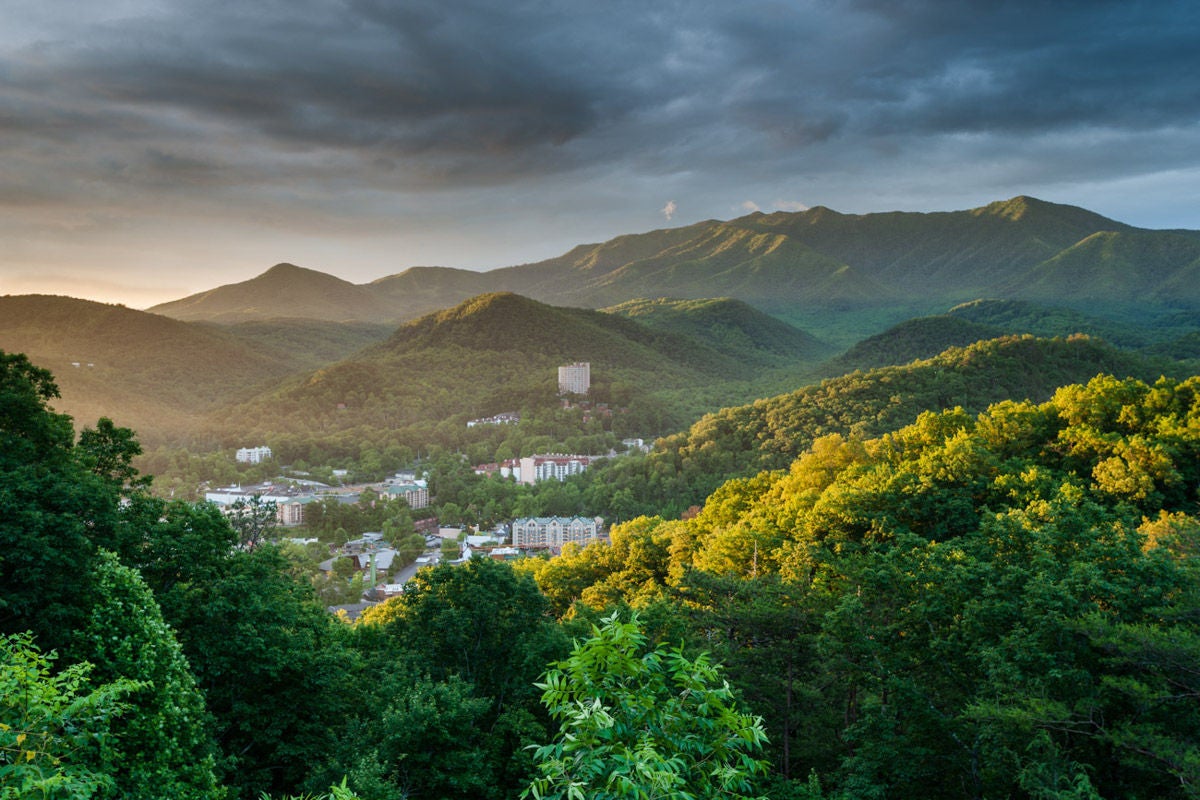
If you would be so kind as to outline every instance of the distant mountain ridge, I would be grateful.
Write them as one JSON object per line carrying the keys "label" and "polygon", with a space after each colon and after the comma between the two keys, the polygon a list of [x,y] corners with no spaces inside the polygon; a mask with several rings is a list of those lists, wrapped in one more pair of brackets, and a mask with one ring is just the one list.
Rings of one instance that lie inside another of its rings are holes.
{"label": "distant mountain ridge", "polygon": [[390,307],[365,288],[328,274],[287,263],[280,263],[258,276],[243,282],[222,286],[178,300],[154,306],[147,311],[186,321],[204,321],[227,323],[284,318],[305,318],[329,321],[385,321],[393,314]]}
{"label": "distant mountain ridge", "polygon": [[[695,393],[724,385],[748,385],[756,379],[814,365],[826,348],[808,336],[746,305],[730,301],[670,305],[676,318],[672,328],[644,323],[635,315],[550,305],[511,293],[494,291],[400,325],[388,339],[311,372],[289,376],[245,403],[220,410],[221,420],[253,440],[285,432],[339,441],[349,429],[368,428],[393,435],[409,426],[462,425],[468,419],[526,406],[557,406],[556,366],[576,361],[589,361],[592,371],[591,400],[631,408],[630,415],[641,413],[647,399],[659,392]],[[742,336],[708,338],[688,334],[688,329],[707,328],[715,313],[724,319],[728,330],[742,331]]]}
{"label": "distant mountain ridge", "polygon": [[27,295],[0,297],[0,350],[26,353],[34,363],[53,372],[63,396],[52,403],[57,410],[74,416],[82,426],[94,424],[99,416],[108,416],[120,425],[134,425],[150,439],[162,429],[183,430],[194,424],[196,416],[217,401],[247,395],[260,384],[286,375],[291,365],[264,353],[222,328],[207,328],[121,306],[57,296]]}
{"label": "distant mountain ridge", "polygon": [[683,227],[620,236],[603,243],[580,245],[561,255],[544,261],[481,272],[441,267],[415,267],[360,286],[293,265],[280,264],[256,278],[153,307],[151,311],[182,319],[234,322],[283,316],[398,323],[485,293],[511,292],[553,305],[604,308],[641,298],[669,297],[683,299],[729,297],[788,319],[808,313],[866,312],[903,307],[902,318],[928,314],[981,297],[1032,301],[1102,311],[1152,310],[1156,313],[1200,308],[1200,231],[1155,231],[1136,228],[1077,207],[1021,196],[964,211],[843,214],[820,206],[800,212],[756,213],[728,221],[710,220]]}
{"label": "distant mountain ridge", "polygon": [[831,348],[812,335],[779,321],[741,301],[728,298],[709,298],[697,300],[680,300],[661,298],[653,300],[643,299],[633,300],[605,309],[609,313],[625,316],[658,330],[690,337],[738,358],[748,364],[760,364],[773,357],[814,359],[828,354]]}

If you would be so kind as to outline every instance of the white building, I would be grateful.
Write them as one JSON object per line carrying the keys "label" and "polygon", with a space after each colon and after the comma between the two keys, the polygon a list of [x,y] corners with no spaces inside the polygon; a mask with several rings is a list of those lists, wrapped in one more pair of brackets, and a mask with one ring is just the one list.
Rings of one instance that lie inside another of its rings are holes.
{"label": "white building", "polygon": [[558,367],[558,385],[560,394],[570,394],[586,395],[590,387],[590,362],[577,362],[572,364]]}
{"label": "white building", "polygon": [[519,518],[512,523],[512,546],[517,547],[538,545],[554,547],[561,547],[568,542],[575,542],[582,545],[600,538],[604,520],[600,517],[590,518],[574,517],[568,518],[556,517]]}
{"label": "white building", "polygon": [[286,487],[282,487],[271,484],[264,484],[251,487],[232,486],[205,492],[205,500],[215,504],[228,514],[235,503],[250,503],[256,496],[261,503],[274,503],[276,508],[276,519],[279,524],[290,527],[302,524],[304,517],[304,505],[313,501],[312,495],[300,495]]}
{"label": "white building", "polygon": [[539,481],[552,479],[562,481],[569,476],[581,473],[586,470],[592,461],[600,457],[583,455],[547,454],[540,454],[521,458],[517,480],[524,484],[532,484]]}
{"label": "white building", "polygon": [[237,462],[244,463],[259,463],[272,457],[272,450],[266,445],[258,447],[250,448],[241,448],[236,451],[235,458]]}
{"label": "white building", "polygon": [[466,423],[468,428],[484,425],[520,424],[520,414],[516,412],[505,412],[489,417],[470,420]]}

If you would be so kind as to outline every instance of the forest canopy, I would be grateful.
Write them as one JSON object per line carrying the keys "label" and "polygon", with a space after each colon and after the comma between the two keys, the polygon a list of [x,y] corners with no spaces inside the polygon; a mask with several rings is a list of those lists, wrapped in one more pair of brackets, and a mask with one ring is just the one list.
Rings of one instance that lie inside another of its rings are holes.
{"label": "forest canopy", "polygon": [[[49,797],[275,797],[336,790],[366,800],[432,797],[515,798],[535,786],[566,793],[582,777],[568,765],[564,735],[580,729],[598,743],[578,752],[590,781],[607,768],[607,721],[576,714],[590,702],[635,721],[655,696],[653,751],[623,748],[627,776],[656,774],[659,786],[694,786],[700,798],[736,793],[777,798],[1145,797],[1200,797],[1200,566],[1200,378],[1142,380],[1102,376],[1061,387],[1045,402],[1011,400],[918,412],[893,430],[869,434],[873,420],[799,441],[773,436],[756,443],[772,466],[718,479],[695,513],[637,517],[612,528],[610,541],[511,564],[481,558],[421,571],[406,592],[350,625],[326,611],[270,541],[246,547],[216,507],[154,497],[130,465],[140,448],[132,432],[102,420],[76,437],[71,420],[50,410],[54,378],[19,355],[0,354],[0,629],[5,649],[0,678],[35,704],[0,703],[0,790],[8,797],[46,776],[59,780]],[[725,783],[674,766],[704,759],[705,746],[742,765]],[[589,658],[608,658],[646,676],[643,689],[589,673]],[[718,717],[764,749],[729,747],[711,733]]]}

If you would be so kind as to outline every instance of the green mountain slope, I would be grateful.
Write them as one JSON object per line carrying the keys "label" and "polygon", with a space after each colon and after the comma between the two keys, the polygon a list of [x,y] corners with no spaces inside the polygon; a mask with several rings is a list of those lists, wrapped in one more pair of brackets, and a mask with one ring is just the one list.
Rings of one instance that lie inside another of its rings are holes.
{"label": "green mountain slope", "polygon": [[383,277],[365,285],[380,301],[387,303],[397,321],[414,319],[436,311],[456,305],[472,297],[494,290],[494,280],[489,274],[469,270],[440,267],[413,267],[400,273]]}
{"label": "green mountain slope", "polygon": [[983,325],[995,327],[1008,334],[1030,334],[1042,337],[1066,336],[1075,333],[1087,333],[1120,347],[1141,348],[1153,342],[1166,341],[1200,328],[1200,318],[1193,315],[1176,315],[1164,317],[1152,326],[1118,322],[1108,318],[1086,313],[1073,309],[1013,300],[977,300],[954,307],[948,313],[953,316]]}
{"label": "green mountain slope", "polygon": [[1022,299],[1080,307],[1121,305],[1134,298],[1167,307],[1195,307],[1200,300],[1200,240],[1171,233],[1136,231],[1104,231],[1095,233],[1032,268],[1001,289],[1003,294]]}
{"label": "green mountain slope", "polygon": [[897,212],[851,215],[820,207],[801,212],[756,213],[729,221],[709,220],[682,227],[621,236],[604,243],[581,245],[556,258],[484,272],[434,267],[415,268],[359,286],[288,265],[279,265],[258,278],[153,308],[178,318],[228,321],[303,316],[329,320],[400,321],[454,305],[479,294],[505,290],[555,305],[603,308],[644,297],[735,298],[831,341],[849,344],[911,317],[926,315],[982,297],[1008,297],[1129,315],[1200,308],[1200,291],[1194,278],[1200,245],[1200,231],[1143,231],[1080,208],[1020,196],[970,210],[928,213]]}
{"label": "green mountain slope", "polygon": [[638,237],[624,237],[618,253],[636,258],[621,263],[607,245],[579,248],[561,258],[499,271],[496,276],[504,287],[553,304],[603,307],[642,297],[668,296],[689,299],[732,296],[764,310],[775,311],[800,306],[856,307],[895,300],[896,292],[872,278],[789,237],[751,230],[735,221],[731,223],[707,222],[670,232],[657,231]]}
{"label": "green mountain slope", "polygon": [[181,434],[197,423],[197,414],[221,401],[247,396],[265,383],[279,378],[296,368],[292,360],[270,356],[221,329],[198,326],[125,307],[55,296],[26,295],[0,297],[0,350],[26,353],[35,364],[54,372],[63,395],[56,408],[75,417],[81,424],[92,424],[99,416],[108,416],[121,425],[134,427],[145,440],[167,433]]}
{"label": "green mountain slope", "polygon": [[765,469],[784,469],[819,437],[833,433],[873,437],[910,423],[921,411],[960,407],[975,413],[1005,399],[1043,401],[1059,386],[1086,381],[1100,373],[1151,380],[1182,370],[1170,362],[1149,360],[1084,336],[1050,339],[1021,336],[992,339],[961,348],[951,348],[931,359],[844,375],[793,392],[707,415],[684,433],[660,439],[639,470],[617,464],[588,478],[604,487],[593,489],[602,497],[626,488],[644,510],[673,514],[701,502],[719,485],[731,477],[751,475]]}
{"label": "green mountain slope", "polygon": [[367,357],[386,357],[435,348],[459,348],[481,351],[520,351],[562,363],[584,359],[599,367],[663,372],[660,382],[665,384],[679,367],[717,374],[740,367],[736,360],[696,343],[668,337],[624,317],[586,309],[553,307],[516,294],[502,292],[478,296],[451,308],[402,325],[389,340],[368,352]]}
{"label": "green mountain slope", "polygon": [[362,321],[383,322],[395,319],[392,309],[366,289],[322,272],[281,262],[255,278],[240,283],[223,286],[178,300],[154,306],[148,311],[187,321],[207,321],[225,323],[281,318],[304,318],[333,321]]}
{"label": "green mountain slope", "polygon": [[914,318],[895,326],[884,332],[863,340],[824,366],[823,371],[826,375],[834,376],[857,370],[865,370],[886,366],[906,364],[916,360],[931,358],[951,347],[964,347],[978,341],[997,337],[1010,332],[997,326],[986,325],[949,315]]}
{"label": "green mountain slope", "polygon": [[315,369],[322,365],[345,358],[363,348],[386,339],[394,330],[393,326],[375,323],[357,322],[336,322],[308,319],[275,319],[243,322],[221,327],[211,323],[202,323],[224,331],[263,354],[286,362],[294,369]]}
{"label": "green mountain slope", "polygon": [[[652,419],[649,433],[685,422],[674,415],[699,403],[692,395],[729,386],[742,397],[755,395],[749,387],[763,368],[682,333],[658,329],[620,315],[585,309],[556,307],[503,291],[479,296],[453,307],[404,324],[385,341],[367,348],[352,357],[288,380],[253,400],[220,412],[220,425],[246,436],[296,435],[338,444],[366,436],[415,448],[428,445],[431,437],[445,438],[471,418],[524,407],[549,408],[557,406],[557,366],[576,361],[591,362],[594,401],[630,409],[631,418]],[[802,358],[777,355],[776,365],[797,364]],[[661,400],[669,393],[688,396],[692,403]],[[659,410],[646,418],[646,407]]]}
{"label": "green mountain slope", "polygon": [[963,347],[976,341],[1007,335],[1030,335],[1047,338],[1084,334],[1099,338],[1117,347],[1164,357],[1176,352],[1181,360],[1195,358],[1194,349],[1188,343],[1200,328],[1200,320],[1193,315],[1169,315],[1150,325],[1127,323],[1066,308],[1045,306],[1026,301],[1002,300],[979,300],[957,305],[946,314],[911,319],[858,343],[825,365],[823,373],[833,376],[854,370],[904,364],[917,359],[929,358],[952,346]]}
{"label": "green mountain slope", "polygon": [[932,292],[941,297],[965,300],[994,293],[989,290],[1098,231],[1131,230],[1128,226],[1076,207],[1055,204],[1023,196],[966,211],[923,213],[896,212],[859,215],[840,214],[821,207],[794,214],[779,213],[746,219],[744,223],[759,229],[785,233],[822,253],[852,265],[865,274],[909,294]]}
{"label": "green mountain slope", "polygon": [[654,329],[690,337],[699,342],[748,364],[767,366],[783,361],[816,360],[829,353],[830,347],[808,334],[759,311],[744,302],[727,298],[688,300],[660,298],[655,300],[642,299],[632,300],[604,310],[609,313],[625,316]]}

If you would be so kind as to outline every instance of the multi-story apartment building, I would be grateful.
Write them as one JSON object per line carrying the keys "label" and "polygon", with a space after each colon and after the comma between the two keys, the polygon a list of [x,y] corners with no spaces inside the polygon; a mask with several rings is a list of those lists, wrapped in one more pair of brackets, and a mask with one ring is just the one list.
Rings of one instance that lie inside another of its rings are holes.
{"label": "multi-story apartment building", "polygon": [[235,458],[237,462],[244,463],[259,463],[272,457],[272,451],[270,447],[264,446],[249,448],[241,448],[236,451]]}
{"label": "multi-story apartment building", "polygon": [[585,471],[596,456],[556,454],[540,454],[521,458],[518,479],[520,483],[529,484],[551,479],[562,481],[567,477]]}
{"label": "multi-story apartment building", "polygon": [[604,520],[599,517],[591,518],[573,517],[569,518],[557,517],[519,518],[512,523],[512,547],[537,546],[561,547],[568,542],[575,542],[582,545],[600,538]]}
{"label": "multi-story apartment building", "polygon": [[569,394],[586,395],[590,387],[590,362],[577,362],[572,364],[558,367],[558,390],[560,394]]}
{"label": "multi-story apartment building", "polygon": [[422,509],[429,506],[429,493],[427,487],[414,484],[388,484],[381,491],[391,497],[403,497],[411,509]]}

